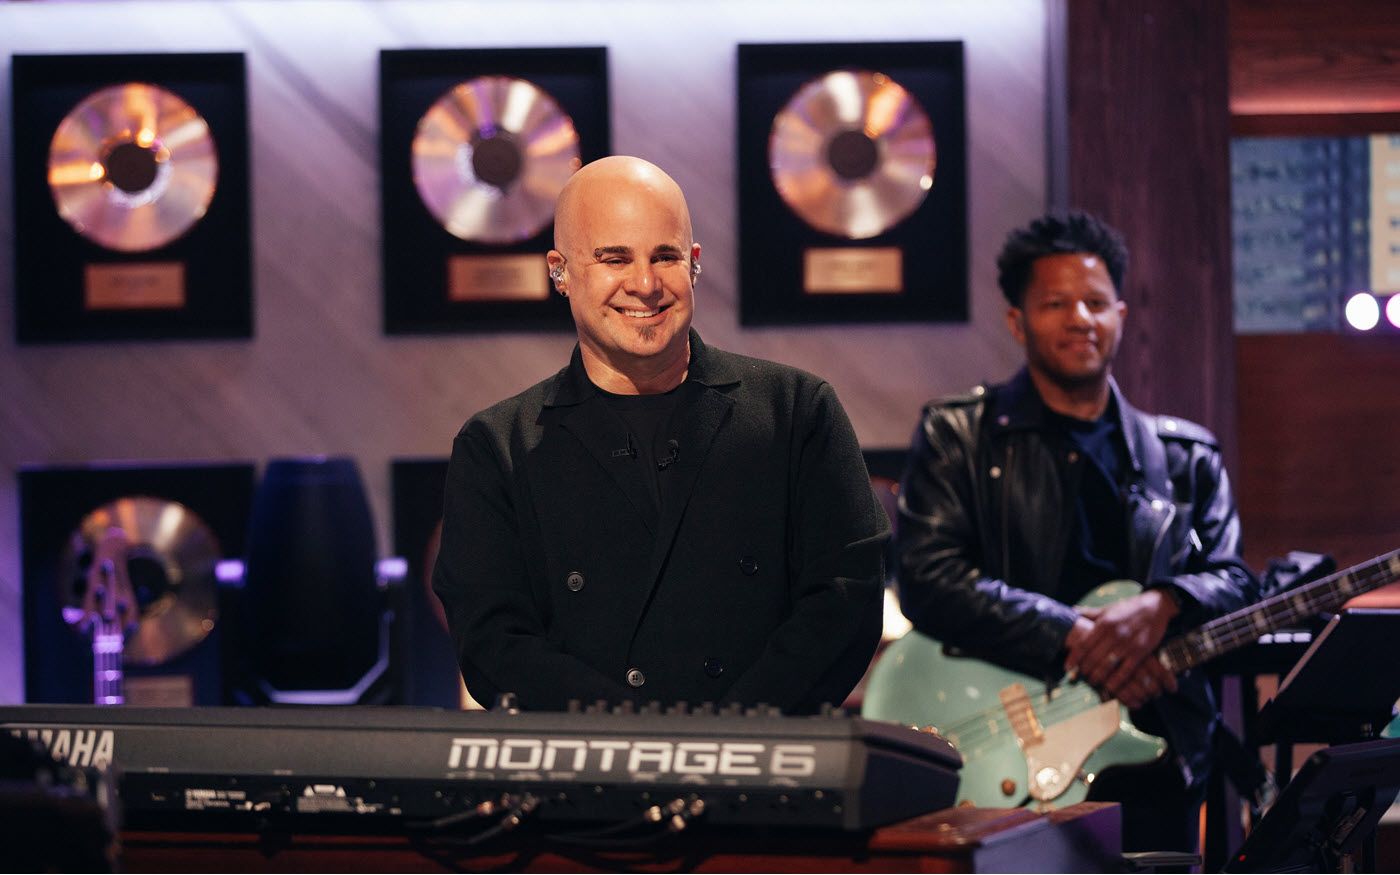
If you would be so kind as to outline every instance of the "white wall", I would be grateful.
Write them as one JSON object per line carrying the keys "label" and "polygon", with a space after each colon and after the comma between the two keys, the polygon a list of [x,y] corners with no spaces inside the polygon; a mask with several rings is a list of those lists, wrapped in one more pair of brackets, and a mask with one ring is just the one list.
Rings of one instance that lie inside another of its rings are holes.
{"label": "white wall", "polygon": [[[1010,373],[1020,358],[1003,328],[992,260],[1005,232],[1044,208],[1046,200],[1046,0],[864,0],[858,3],[764,0],[445,2],[384,0],[168,2],[0,3],[0,268],[0,703],[23,700],[17,469],[24,464],[72,464],[104,459],[169,460],[265,459],[281,455],[346,453],[357,457],[369,488],[382,549],[389,544],[388,464],[396,456],[446,456],[453,433],[471,413],[554,372],[568,357],[570,337],[521,334],[386,338],[381,334],[377,159],[377,53],[380,48],[608,45],[614,152],[645,157],[668,169],[689,195],[697,239],[705,246],[705,273],[697,294],[697,326],[710,344],[799,365],[831,380],[867,447],[903,446],[925,399]],[[253,340],[16,347],[13,338],[13,256],[14,216],[9,54],[94,52],[241,51],[248,54],[256,325]],[[968,121],[971,323],[742,329],[736,317],[735,44],[742,42],[909,40],[965,40]]]}

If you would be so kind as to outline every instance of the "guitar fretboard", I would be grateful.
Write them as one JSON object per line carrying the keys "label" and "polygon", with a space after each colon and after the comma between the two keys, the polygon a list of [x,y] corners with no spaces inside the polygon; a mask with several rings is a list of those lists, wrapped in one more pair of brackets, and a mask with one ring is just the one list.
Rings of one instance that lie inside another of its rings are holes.
{"label": "guitar fretboard", "polygon": [[94,628],[93,648],[94,664],[94,702],[98,705],[124,705],[122,661],[124,648],[123,633],[120,622],[100,618]]}
{"label": "guitar fretboard", "polygon": [[1279,594],[1253,605],[1216,619],[1167,643],[1159,652],[1159,658],[1171,672],[1178,674],[1230,651],[1255,641],[1264,633],[1289,626],[1320,613],[1335,610],[1351,598],[1400,579],[1400,550],[1396,550],[1313,582]]}

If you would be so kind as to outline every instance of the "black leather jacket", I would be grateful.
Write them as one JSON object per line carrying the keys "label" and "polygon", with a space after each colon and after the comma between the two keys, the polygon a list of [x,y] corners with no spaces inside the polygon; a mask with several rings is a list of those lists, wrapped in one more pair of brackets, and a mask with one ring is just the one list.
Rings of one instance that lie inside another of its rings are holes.
{"label": "black leather jacket", "polygon": [[[1064,641],[1075,619],[1074,608],[1047,595],[1058,587],[1073,520],[1079,478],[1086,460],[1046,429],[1043,404],[1024,368],[1009,383],[929,404],[915,433],[900,493],[897,537],[901,605],[917,629],[962,652],[1053,683],[1063,674]],[[1113,383],[1112,389],[1128,454],[1126,519],[1132,577],[1147,587],[1169,586],[1183,608],[1174,626],[1184,630],[1248,604],[1257,597],[1257,582],[1240,557],[1240,523],[1215,438],[1207,429],[1185,420],[1143,413],[1130,406]],[[1188,695],[1193,710],[1214,715],[1215,709],[1203,684]],[[1197,751],[1209,738],[1168,736],[1180,750]],[[1190,736],[1214,730],[1199,725]]]}

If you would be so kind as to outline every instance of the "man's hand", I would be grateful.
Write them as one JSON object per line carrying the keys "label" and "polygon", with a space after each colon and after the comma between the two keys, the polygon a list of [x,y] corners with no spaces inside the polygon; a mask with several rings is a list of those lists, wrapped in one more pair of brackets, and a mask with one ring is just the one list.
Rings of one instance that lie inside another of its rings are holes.
{"label": "man's hand", "polygon": [[1065,671],[1080,676],[1105,695],[1117,699],[1130,709],[1137,708],[1165,692],[1173,692],[1177,689],[1176,678],[1155,658],[1155,651],[1164,636],[1168,623],[1179,612],[1175,602],[1160,590],[1147,590],[1140,594],[1099,609],[1082,609],[1066,640]]}

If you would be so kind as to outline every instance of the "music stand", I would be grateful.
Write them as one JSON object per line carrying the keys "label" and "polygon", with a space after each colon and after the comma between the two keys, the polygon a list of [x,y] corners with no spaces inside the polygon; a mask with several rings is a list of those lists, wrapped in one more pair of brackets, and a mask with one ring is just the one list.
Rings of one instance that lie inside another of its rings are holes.
{"label": "music stand", "polygon": [[[1394,658],[1394,647],[1400,639],[1400,609],[1346,609],[1332,618],[1279,686],[1276,696],[1259,711],[1256,741],[1347,743],[1375,737],[1391,718],[1391,709],[1400,696],[1400,671]],[[1286,779],[1282,763],[1278,771]]]}
{"label": "music stand", "polygon": [[1339,872],[1342,858],[1363,848],[1363,871],[1374,871],[1374,848],[1369,841],[1379,821],[1400,791],[1400,739],[1384,739],[1327,748],[1311,756],[1250,834],[1244,844],[1224,868],[1224,872]]}

